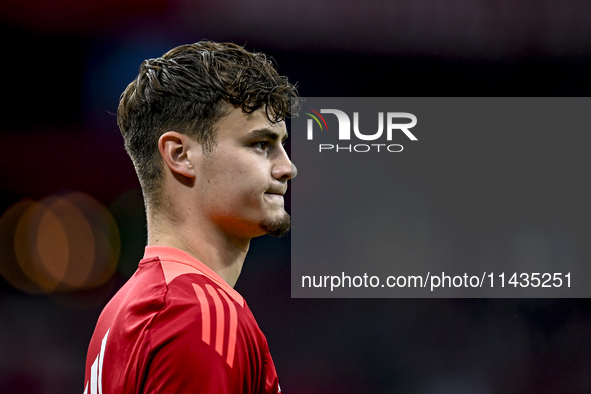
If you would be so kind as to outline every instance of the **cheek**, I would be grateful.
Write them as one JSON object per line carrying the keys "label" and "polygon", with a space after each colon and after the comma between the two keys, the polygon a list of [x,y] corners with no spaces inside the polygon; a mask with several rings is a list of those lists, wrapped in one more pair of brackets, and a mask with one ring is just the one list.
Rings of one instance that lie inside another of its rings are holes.
{"label": "cheek", "polygon": [[266,167],[252,158],[249,157],[245,158],[238,155],[224,157],[210,163],[206,166],[205,171],[207,185],[204,186],[210,190],[207,192],[209,199],[222,199],[229,202],[251,201],[256,198],[262,199],[265,191],[269,188],[269,177],[266,173]]}
{"label": "cheek", "polygon": [[239,190],[250,190],[257,193],[263,193],[268,187],[268,177],[267,177],[264,169],[259,165],[248,162],[241,162],[232,168],[231,173],[231,181]]}

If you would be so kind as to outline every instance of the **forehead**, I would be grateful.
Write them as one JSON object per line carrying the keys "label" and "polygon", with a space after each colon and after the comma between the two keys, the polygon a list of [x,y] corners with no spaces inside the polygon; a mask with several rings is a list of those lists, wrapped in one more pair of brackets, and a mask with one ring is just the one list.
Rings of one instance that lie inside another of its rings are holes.
{"label": "forehead", "polygon": [[264,108],[260,108],[252,113],[246,113],[239,108],[233,108],[217,122],[213,125],[218,140],[226,138],[240,138],[247,137],[254,134],[261,134],[265,130],[273,134],[277,134],[279,139],[283,139],[287,137],[287,132],[285,122],[272,123],[267,116]]}

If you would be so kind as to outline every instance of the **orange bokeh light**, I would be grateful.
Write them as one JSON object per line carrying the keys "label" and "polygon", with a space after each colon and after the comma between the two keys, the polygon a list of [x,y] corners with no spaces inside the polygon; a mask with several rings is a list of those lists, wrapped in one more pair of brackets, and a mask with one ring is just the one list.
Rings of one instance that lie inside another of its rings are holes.
{"label": "orange bokeh light", "polygon": [[0,271],[7,281],[20,290],[31,293],[50,293],[89,289],[98,287],[106,283],[113,275],[119,258],[120,244],[118,228],[110,212],[100,202],[85,194],[76,192],[63,195],[50,196],[39,202],[24,200],[10,207],[0,219],[0,234],[5,236],[0,243],[3,259]]}

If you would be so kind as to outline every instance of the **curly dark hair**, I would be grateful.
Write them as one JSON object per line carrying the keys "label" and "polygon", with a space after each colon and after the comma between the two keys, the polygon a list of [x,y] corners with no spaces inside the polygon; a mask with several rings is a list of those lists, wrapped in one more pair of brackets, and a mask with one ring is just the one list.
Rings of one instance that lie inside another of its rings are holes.
{"label": "curly dark hair", "polygon": [[163,162],[157,146],[159,137],[168,130],[173,130],[193,137],[202,144],[204,151],[211,151],[215,145],[214,124],[233,106],[240,107],[246,113],[251,113],[264,106],[268,119],[274,124],[294,115],[297,105],[298,94],[295,86],[289,83],[286,77],[279,76],[271,61],[262,53],[252,53],[233,43],[202,42],[176,47],[159,58],[146,60],[141,64],[137,78],[130,83],[121,96],[118,111],[118,124],[124,139],[126,149],[133,162],[143,191],[146,207],[162,211],[164,205],[162,200]]}

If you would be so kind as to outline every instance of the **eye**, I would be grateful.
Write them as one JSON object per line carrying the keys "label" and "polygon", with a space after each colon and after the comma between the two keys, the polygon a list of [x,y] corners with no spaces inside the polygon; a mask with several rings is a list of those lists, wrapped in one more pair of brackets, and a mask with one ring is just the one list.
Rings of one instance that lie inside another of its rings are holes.
{"label": "eye", "polygon": [[266,150],[268,147],[269,143],[266,141],[260,141],[252,144],[253,147],[260,150]]}

